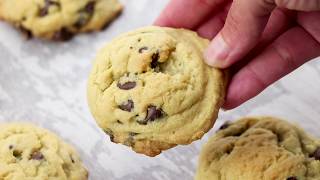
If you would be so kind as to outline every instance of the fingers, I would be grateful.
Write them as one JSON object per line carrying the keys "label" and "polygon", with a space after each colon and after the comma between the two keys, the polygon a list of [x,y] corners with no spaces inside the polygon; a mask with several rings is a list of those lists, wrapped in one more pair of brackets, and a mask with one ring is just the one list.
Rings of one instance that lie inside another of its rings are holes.
{"label": "fingers", "polygon": [[270,3],[270,4],[265,0],[237,0],[232,3],[225,25],[215,38],[213,39],[205,53],[205,57],[206,61],[209,65],[221,68],[225,68],[228,67],[243,57],[257,44],[266,25],[268,20],[271,13],[275,7],[275,5]]}
{"label": "fingers", "polygon": [[317,12],[299,12],[297,16],[297,21],[301,27],[302,26],[310,35],[312,35],[314,39],[316,39],[320,44],[320,13],[319,11]]}
{"label": "fingers", "polygon": [[219,9],[219,11],[215,12],[212,13],[206,21],[201,24],[197,27],[197,31],[199,35],[208,39],[211,39],[221,30],[225,23],[225,21],[231,5],[231,2],[228,2],[224,7]]}
{"label": "fingers", "polygon": [[210,19],[201,25],[199,27],[197,30],[198,34],[203,37],[208,39],[212,39],[222,28],[225,22],[226,16],[227,16],[227,12],[221,11],[211,17]]}
{"label": "fingers", "polygon": [[294,21],[295,15],[296,13],[293,11],[284,9],[276,8],[271,14],[271,15],[265,28],[261,36],[259,43],[242,59],[237,64],[245,63],[249,63],[247,62],[242,62],[250,59],[250,60],[255,57],[259,54],[276,39],[282,34],[295,25]]}
{"label": "fingers", "polygon": [[213,9],[218,7],[221,4],[225,3],[226,0],[171,0],[164,10],[155,22],[155,25],[172,27],[181,28],[193,29],[203,21],[205,20],[206,16],[208,16],[211,12],[212,14]]}
{"label": "fingers", "polygon": [[[277,4],[277,6],[293,10],[306,11],[313,11],[320,10],[320,0],[274,0],[276,4]],[[273,0],[269,0],[269,1],[273,1]]]}
{"label": "fingers", "polygon": [[267,24],[262,34],[261,38],[259,42],[259,46],[264,46],[269,44],[279,36],[289,29],[290,26],[292,26],[294,17],[295,17],[295,12],[289,10],[277,8],[273,10],[273,11],[271,14]]}
{"label": "fingers", "polygon": [[237,73],[234,76],[230,83],[228,92],[224,106],[224,108],[229,109],[236,107],[258,94],[271,84],[300,66],[309,60],[320,55],[320,44],[310,35],[306,31],[300,27],[296,27],[287,31],[276,40],[263,52],[244,67]]}

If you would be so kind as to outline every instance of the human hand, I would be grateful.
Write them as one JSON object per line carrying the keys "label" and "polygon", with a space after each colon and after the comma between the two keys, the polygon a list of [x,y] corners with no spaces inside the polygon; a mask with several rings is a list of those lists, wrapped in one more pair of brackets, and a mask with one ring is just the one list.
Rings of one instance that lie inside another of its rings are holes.
{"label": "human hand", "polygon": [[232,78],[230,82],[224,106],[225,109],[231,109],[236,107],[248,100],[257,95],[271,84],[302,65],[306,62],[320,55],[320,0],[214,0],[172,0],[154,23],[157,25],[191,29],[196,31],[202,36],[206,38],[213,39],[204,54],[206,62],[213,67],[224,68],[230,67]]}

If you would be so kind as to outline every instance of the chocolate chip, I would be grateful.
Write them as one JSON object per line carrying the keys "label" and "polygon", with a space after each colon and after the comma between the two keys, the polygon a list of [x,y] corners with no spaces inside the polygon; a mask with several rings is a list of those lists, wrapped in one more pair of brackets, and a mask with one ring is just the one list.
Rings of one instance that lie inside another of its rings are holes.
{"label": "chocolate chip", "polygon": [[118,125],[119,124],[124,124],[119,120],[117,120]]}
{"label": "chocolate chip", "polygon": [[79,13],[79,17],[78,19],[74,25],[74,27],[79,28],[80,28],[87,24],[92,17],[94,10],[95,5],[95,1],[90,1],[83,9],[79,11],[80,15]]}
{"label": "chocolate chip", "polygon": [[138,50],[139,53],[143,53],[143,52],[148,50],[148,47],[144,47],[146,46],[142,47]]}
{"label": "chocolate chip", "polygon": [[35,152],[33,152],[31,156],[31,159],[36,160],[40,160],[44,159],[44,157],[42,153],[37,151]]}
{"label": "chocolate chip", "polygon": [[236,136],[237,137],[241,136],[244,132],[240,131],[240,132],[234,134],[231,136]]}
{"label": "chocolate chip", "polygon": [[88,2],[84,9],[88,14],[93,14],[95,6],[95,1],[91,1],[89,2]]}
{"label": "chocolate chip", "polygon": [[10,150],[13,149],[13,145],[9,145],[9,148]]}
{"label": "chocolate chip", "polygon": [[226,122],[218,129],[221,130],[228,128],[230,124],[227,122]]}
{"label": "chocolate chip", "polygon": [[125,90],[129,90],[135,87],[136,86],[136,82],[134,82],[128,81],[130,82],[125,82],[127,83],[121,84],[119,81],[117,85],[120,89]]}
{"label": "chocolate chip", "polygon": [[159,57],[159,53],[157,52],[153,54],[151,58],[152,58],[151,65],[150,63],[151,67],[152,68],[154,69],[158,67],[159,63],[158,64]]}
{"label": "chocolate chip", "polygon": [[114,142],[114,136],[112,130],[108,129],[104,130],[104,132],[108,135],[109,135],[111,143],[112,142]]}
{"label": "chocolate chip", "polygon": [[31,31],[20,25],[18,28],[26,38],[27,39],[31,39],[32,37],[33,36]]}
{"label": "chocolate chip", "polygon": [[75,162],[72,156],[70,156],[71,162],[74,163],[75,163]]}
{"label": "chocolate chip", "polygon": [[129,131],[129,136],[135,136],[139,134],[140,133],[130,132]]}
{"label": "chocolate chip", "polygon": [[152,106],[152,105],[148,107],[147,111],[147,115],[146,117],[147,121],[154,121],[154,120],[162,117],[163,116],[163,112],[161,108],[159,108],[158,110],[156,106]]}
{"label": "chocolate chip", "polygon": [[53,38],[53,40],[62,41],[66,41],[72,39],[73,35],[73,33],[72,33],[68,30],[66,28],[62,28],[62,29],[54,33],[52,40]]}
{"label": "chocolate chip", "polygon": [[131,111],[134,107],[134,102],[132,100],[128,100],[127,102],[121,105],[119,105],[119,107],[121,110],[131,112]]}
{"label": "chocolate chip", "polygon": [[293,176],[292,177],[288,177],[287,180],[297,180],[297,178]]}
{"label": "chocolate chip", "polygon": [[316,161],[317,160],[320,160],[320,148],[319,146],[311,156],[312,157],[314,157]]}
{"label": "chocolate chip", "polygon": [[128,146],[133,146],[134,144],[134,136],[135,136],[139,133],[129,132],[129,136],[128,137],[125,141],[124,144]]}
{"label": "chocolate chip", "polygon": [[50,0],[45,0],[45,4],[43,8],[40,9],[39,16],[42,17],[47,15],[49,10],[50,6],[54,5],[60,7],[60,4],[57,2]]}
{"label": "chocolate chip", "polygon": [[13,156],[18,159],[21,159],[22,153],[22,152],[18,150],[14,150],[13,152]]}
{"label": "chocolate chip", "polygon": [[157,109],[157,107],[152,105],[148,106],[147,110],[147,114],[144,120],[136,121],[140,124],[145,125],[150,121],[153,121],[160,118],[164,116],[164,113],[162,109],[161,108]]}
{"label": "chocolate chip", "polygon": [[227,149],[226,152],[228,154],[230,154],[231,153],[233,149]]}
{"label": "chocolate chip", "polygon": [[80,28],[84,26],[86,23],[87,25],[88,19],[86,16],[81,16],[80,14],[79,18],[73,26],[79,29]]}

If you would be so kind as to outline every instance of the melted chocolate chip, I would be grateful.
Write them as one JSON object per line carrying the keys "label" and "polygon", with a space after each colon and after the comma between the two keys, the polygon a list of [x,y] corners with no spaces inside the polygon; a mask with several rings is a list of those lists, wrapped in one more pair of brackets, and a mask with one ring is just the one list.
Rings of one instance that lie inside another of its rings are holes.
{"label": "melted chocolate chip", "polygon": [[119,120],[117,120],[118,125],[119,124],[124,124]]}
{"label": "melted chocolate chip", "polygon": [[84,26],[86,23],[87,25],[88,20],[89,19],[84,16],[79,16],[79,18],[73,26],[79,29],[80,28]]}
{"label": "melted chocolate chip", "polygon": [[84,10],[85,11],[89,14],[93,14],[95,6],[95,1],[91,1],[89,2],[88,3],[85,7]]}
{"label": "melted chocolate chip", "polygon": [[244,132],[240,131],[240,132],[233,134],[232,136],[238,137],[242,135]]}
{"label": "melted chocolate chip", "polygon": [[28,30],[22,26],[17,27],[19,28],[19,29],[23,34],[26,38],[27,39],[31,39],[33,36],[31,31],[29,30]]}
{"label": "melted chocolate chip", "polygon": [[147,114],[144,120],[137,121],[139,124],[146,125],[150,120],[151,122],[164,116],[164,113],[162,109],[161,108],[157,109],[157,107],[152,105],[148,106],[147,110]]}
{"label": "melted chocolate chip", "polygon": [[287,180],[297,180],[297,178],[293,176],[292,177],[288,177]]}
{"label": "melted chocolate chip", "polygon": [[45,0],[45,4],[43,8],[40,9],[39,16],[42,17],[47,15],[49,10],[50,6],[54,5],[60,7],[60,4],[57,2],[50,0]]}
{"label": "melted chocolate chip", "polygon": [[154,120],[162,117],[163,116],[163,112],[161,108],[157,109],[157,107],[155,106],[149,106],[147,110],[147,115],[146,117],[147,121],[154,121]]}
{"label": "melted chocolate chip", "polygon": [[139,134],[140,133],[130,132],[129,131],[129,136],[135,136]]}
{"label": "melted chocolate chip", "polygon": [[62,29],[54,33],[52,40],[53,38],[53,40],[62,41],[66,41],[72,39],[73,35],[73,33],[72,33],[68,30],[66,28],[62,28]]}
{"label": "melted chocolate chip", "polygon": [[78,19],[74,25],[74,27],[79,28],[80,28],[87,24],[91,18],[93,14],[95,5],[95,1],[90,1],[83,9],[79,12],[80,14]]}
{"label": "melted chocolate chip", "polygon": [[117,85],[118,87],[123,90],[129,90],[135,87],[136,86],[136,82],[130,82],[130,81],[123,84],[120,84],[120,81]]}
{"label": "melted chocolate chip", "polygon": [[112,142],[114,142],[114,137],[113,133],[110,129],[107,129],[103,131],[108,135],[109,135],[111,143]]}
{"label": "melted chocolate chip", "polygon": [[128,100],[127,102],[121,105],[119,105],[119,107],[121,110],[131,112],[131,111],[134,107],[134,102],[132,100]]}
{"label": "melted chocolate chip", "polygon": [[21,159],[22,153],[22,152],[18,150],[14,150],[13,152],[13,156],[18,159]]}
{"label": "melted chocolate chip", "polygon": [[158,59],[159,61],[159,53],[157,52],[153,54],[151,58],[152,58],[151,65],[150,63],[151,67],[151,68],[155,69],[156,68],[159,66]]}
{"label": "melted chocolate chip", "polygon": [[33,152],[31,156],[31,159],[36,160],[40,160],[44,159],[44,157],[42,153],[37,151],[35,152]]}
{"label": "melted chocolate chip", "polygon": [[10,150],[13,149],[13,145],[9,145],[9,148]]}
{"label": "melted chocolate chip", "polygon": [[225,129],[229,127],[229,123],[227,122],[225,123],[218,129],[221,130]]}
{"label": "melted chocolate chip", "polygon": [[312,155],[313,156],[310,156],[315,158],[315,160],[320,160],[320,147],[318,147]]}
{"label": "melted chocolate chip", "polygon": [[71,162],[74,163],[75,163],[75,162],[72,156],[70,156]]}
{"label": "melted chocolate chip", "polygon": [[129,132],[129,136],[128,137],[125,141],[124,144],[128,146],[133,146],[134,144],[134,136],[135,136],[139,133]]}
{"label": "melted chocolate chip", "polygon": [[137,51],[140,53],[142,53],[148,50],[148,47],[144,47],[146,46],[142,47]]}

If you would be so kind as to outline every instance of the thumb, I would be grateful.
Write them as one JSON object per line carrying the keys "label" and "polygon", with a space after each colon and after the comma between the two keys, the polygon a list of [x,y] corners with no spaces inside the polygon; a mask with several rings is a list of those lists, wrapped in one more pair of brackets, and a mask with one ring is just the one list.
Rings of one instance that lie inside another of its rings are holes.
{"label": "thumb", "polygon": [[320,0],[246,0],[235,0],[230,9],[224,26],[217,36],[213,39],[205,53],[205,59],[208,64],[220,68],[224,68],[228,67],[245,56],[258,42],[267,23],[271,13],[276,7],[280,7],[295,10],[307,11],[320,10]]}

